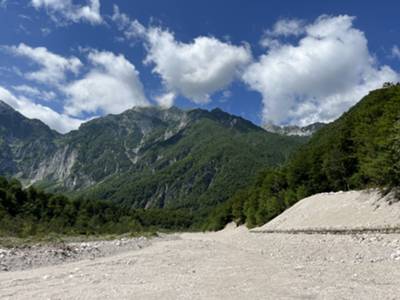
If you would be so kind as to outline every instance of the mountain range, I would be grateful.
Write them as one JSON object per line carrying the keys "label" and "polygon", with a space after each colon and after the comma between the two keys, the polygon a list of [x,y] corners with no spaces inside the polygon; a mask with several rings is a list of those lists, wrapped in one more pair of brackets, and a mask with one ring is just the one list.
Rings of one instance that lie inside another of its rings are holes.
{"label": "mountain range", "polygon": [[234,116],[217,109],[210,111],[198,109],[185,111],[175,107],[164,109],[156,107],[134,108],[117,115],[109,115],[95,119],[81,125],[79,129],[63,134],[56,132],[40,121],[28,119],[3,102],[0,102],[0,175],[18,178],[25,186],[34,185],[48,191],[95,199],[106,199],[130,208],[186,208],[191,210],[208,209],[230,198],[235,191],[246,186],[260,169],[282,164],[297,147],[307,141],[308,137],[284,136],[269,132],[240,117]]}
{"label": "mountain range", "polygon": [[[217,109],[210,111],[198,109],[185,111],[177,108],[164,109],[156,107],[134,108],[117,115],[108,115],[85,123],[77,130],[61,135],[40,121],[28,119],[4,103],[0,101],[0,175],[8,178],[0,178],[0,227],[10,234],[25,235],[47,232],[50,225],[56,232],[76,233],[121,232],[151,228],[181,229],[186,228],[219,229],[232,220],[252,226],[264,224],[301,199],[314,193],[367,188],[380,188],[384,191],[393,190],[399,195],[400,175],[400,86],[391,86],[371,92],[337,120],[327,125],[312,125],[320,128],[312,136],[286,135],[290,132],[271,133],[240,117],[234,116]],[[26,186],[35,186],[24,190],[16,179],[10,178],[17,178]]]}

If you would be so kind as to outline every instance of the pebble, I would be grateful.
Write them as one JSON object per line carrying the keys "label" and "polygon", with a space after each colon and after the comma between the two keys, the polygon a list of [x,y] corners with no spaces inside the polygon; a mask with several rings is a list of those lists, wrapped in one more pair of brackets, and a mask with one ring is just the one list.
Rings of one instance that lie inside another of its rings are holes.
{"label": "pebble", "polygon": [[392,260],[396,260],[396,261],[400,260],[400,251],[399,249],[397,250],[391,254],[391,258]]}
{"label": "pebble", "polygon": [[295,267],[294,270],[299,271],[304,269],[304,266],[300,265],[299,265]]}

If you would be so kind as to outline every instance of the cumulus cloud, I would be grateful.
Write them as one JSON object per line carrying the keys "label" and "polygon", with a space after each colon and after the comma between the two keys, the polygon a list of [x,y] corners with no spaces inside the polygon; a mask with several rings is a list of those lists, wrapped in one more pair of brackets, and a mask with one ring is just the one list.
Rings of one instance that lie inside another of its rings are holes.
{"label": "cumulus cloud", "polygon": [[[36,117],[61,132],[75,129],[82,121],[82,115],[100,115],[106,113],[119,113],[134,106],[145,106],[149,105],[144,93],[143,87],[139,78],[139,74],[134,65],[129,62],[124,56],[105,51],[98,51],[91,49],[83,49],[87,56],[88,65],[85,67],[86,73],[79,72],[83,67],[82,61],[75,57],[67,58],[51,52],[44,47],[32,48],[24,44],[17,46],[5,47],[11,52],[28,58],[41,67],[36,71],[19,74],[30,80],[34,80],[41,83],[40,87],[25,84],[11,86],[12,92],[3,88],[1,96],[15,108],[29,117]],[[64,113],[59,113],[46,106],[36,103],[32,99],[40,102],[54,100]],[[67,73],[74,73],[78,79],[67,77]]]}
{"label": "cumulus cloud", "polygon": [[100,13],[100,0],[88,0],[86,5],[81,5],[75,4],[70,0],[31,0],[31,4],[34,8],[39,9],[45,9],[52,19],[58,23],[61,21],[72,22],[76,23],[82,21],[87,22],[91,24],[101,24],[103,20]]}
{"label": "cumulus cloud", "polygon": [[17,46],[5,47],[15,55],[26,57],[35,63],[40,67],[39,70],[33,72],[29,72],[25,75],[27,79],[49,84],[54,84],[56,85],[65,80],[67,72],[70,72],[74,74],[77,74],[82,66],[81,62],[78,58],[74,57],[65,58],[65,57],[55,54],[49,51],[44,47],[33,48],[22,43]]}
{"label": "cumulus cloud", "polygon": [[77,116],[83,112],[90,113],[119,113],[134,106],[146,106],[149,104],[144,94],[142,83],[139,78],[139,74],[134,65],[129,62],[123,55],[116,55],[110,52],[104,51],[90,51],[88,58],[93,67],[83,78],[70,83],[63,88],[63,92],[67,95],[68,99],[65,108],[65,112],[70,115]]}
{"label": "cumulus cloud", "polygon": [[84,120],[73,118],[67,115],[58,113],[50,108],[34,102],[27,98],[22,96],[18,97],[5,88],[0,86],[0,100],[5,102],[25,116],[29,118],[38,119],[46,123],[49,127],[62,133],[65,133],[74,129],[77,129]]}
{"label": "cumulus cloud", "polygon": [[238,75],[242,70],[252,59],[251,51],[247,45],[236,46],[226,42],[223,42],[214,37],[201,36],[188,43],[184,43],[176,40],[173,33],[158,27],[151,26],[146,28],[136,20],[132,20],[126,15],[120,12],[117,6],[114,6],[114,12],[113,19],[116,23],[119,29],[123,31],[126,38],[140,38],[144,40],[147,52],[145,63],[149,65],[153,65],[153,72],[159,75],[163,82],[168,97],[161,99],[172,101],[172,95],[181,95],[198,104],[203,104],[209,102],[212,94],[218,91],[225,89]]}
{"label": "cumulus cloud", "polygon": [[304,125],[318,121],[330,121],[336,118],[371,90],[380,87],[385,81],[398,81],[399,75],[388,66],[380,66],[369,52],[367,45],[367,40],[363,32],[353,27],[353,17],[343,15],[341,16],[321,16],[313,23],[306,26],[305,33],[296,44],[283,43],[270,49],[255,62],[249,66],[243,75],[243,80],[253,89],[262,93],[264,106],[263,115],[264,121],[282,124],[288,123]]}
{"label": "cumulus cloud", "polygon": [[201,104],[209,102],[211,94],[215,92],[223,89],[231,83],[237,76],[242,68],[251,61],[251,54],[248,46],[235,46],[231,44],[222,42],[213,37],[197,37],[190,43],[183,43],[175,40],[174,36],[171,32],[152,27],[148,29],[146,36],[148,45],[148,53],[145,62],[148,64],[154,64],[153,72],[160,75],[167,90],[176,94],[180,94],[196,103]]}

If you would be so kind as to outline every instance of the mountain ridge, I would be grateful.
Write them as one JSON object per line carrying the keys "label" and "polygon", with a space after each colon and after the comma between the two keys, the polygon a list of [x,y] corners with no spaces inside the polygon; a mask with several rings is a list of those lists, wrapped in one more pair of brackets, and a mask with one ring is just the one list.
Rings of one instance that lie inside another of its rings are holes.
{"label": "mountain ridge", "polygon": [[265,124],[262,126],[266,131],[283,135],[294,136],[292,135],[299,136],[311,136],[320,129],[327,125],[325,124],[327,123],[317,122],[304,126],[291,125],[285,126],[281,126],[270,123]]}
{"label": "mountain ridge", "polygon": [[[204,206],[212,206],[223,201],[238,188],[245,185],[259,168],[282,163],[296,147],[305,142],[306,138],[296,137],[285,137],[270,133],[243,118],[231,115],[219,109],[210,111],[198,109],[185,111],[177,108],[163,109],[155,107],[130,109],[120,114],[112,114],[83,123],[78,129],[65,134],[58,134],[39,121],[30,120],[15,112],[19,123],[29,124],[32,137],[41,136],[36,141],[22,136],[17,139],[8,139],[0,150],[1,163],[12,162],[12,167],[0,166],[0,174],[17,177],[27,185],[35,185],[48,191],[64,193],[97,199],[108,199],[129,207],[139,208],[162,207],[176,208],[187,207],[198,209]],[[13,122],[1,122],[0,133],[12,133],[17,126]],[[8,134],[0,134],[2,140],[7,139]],[[0,120],[5,118],[1,115]]]}

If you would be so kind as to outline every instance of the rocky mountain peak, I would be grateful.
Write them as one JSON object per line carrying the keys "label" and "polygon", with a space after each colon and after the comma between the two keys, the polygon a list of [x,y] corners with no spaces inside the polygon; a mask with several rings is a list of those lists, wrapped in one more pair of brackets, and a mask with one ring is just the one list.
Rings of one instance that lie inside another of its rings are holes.
{"label": "rocky mountain peak", "polygon": [[[112,114],[89,121],[81,125],[79,129],[63,135],[53,133],[42,121],[29,119],[18,113],[5,115],[0,118],[0,138],[7,141],[0,150],[0,155],[4,158],[0,163],[0,174],[17,177],[25,184],[35,184],[45,188],[49,191],[64,191],[83,194],[93,199],[106,199],[122,203],[128,207],[177,207],[184,205],[202,206],[206,203],[218,203],[231,195],[238,186],[244,185],[259,168],[277,164],[283,162],[287,155],[303,141],[296,138],[272,135],[250,122],[238,116],[231,115],[219,109],[210,111],[201,109],[185,110],[173,107],[167,109],[154,106],[132,108],[120,114]],[[238,185],[230,185],[238,179]],[[219,195],[219,191],[224,191],[224,196]]]}
{"label": "rocky mountain peak", "polygon": [[326,125],[325,123],[318,122],[305,126],[301,127],[301,126],[294,125],[284,126],[275,125],[271,123],[264,124],[263,127],[266,131],[279,134],[281,135],[292,136],[311,136],[318,130]]}

